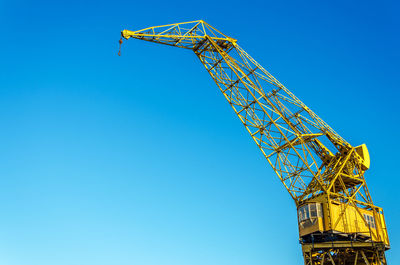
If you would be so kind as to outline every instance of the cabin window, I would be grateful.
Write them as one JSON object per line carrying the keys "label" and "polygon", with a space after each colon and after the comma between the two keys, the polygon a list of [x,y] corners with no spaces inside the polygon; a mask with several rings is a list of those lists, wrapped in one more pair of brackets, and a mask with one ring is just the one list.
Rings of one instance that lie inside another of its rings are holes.
{"label": "cabin window", "polygon": [[299,208],[298,213],[299,222],[300,222],[313,218],[322,217],[322,208],[320,203],[308,203],[310,204],[303,205],[303,206]]}
{"label": "cabin window", "polygon": [[376,227],[375,220],[373,216],[367,214],[363,214],[364,218],[366,221],[369,227],[373,228],[375,229]]}
{"label": "cabin window", "polygon": [[298,212],[299,216],[299,221],[301,222],[306,220],[310,218],[309,217],[308,205],[305,205],[301,207],[300,208]]}

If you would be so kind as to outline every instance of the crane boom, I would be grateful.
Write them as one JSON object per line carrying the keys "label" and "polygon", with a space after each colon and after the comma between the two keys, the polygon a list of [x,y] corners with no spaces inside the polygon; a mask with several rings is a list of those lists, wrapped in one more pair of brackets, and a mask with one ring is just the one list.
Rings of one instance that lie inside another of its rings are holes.
{"label": "crane boom", "polygon": [[[377,250],[368,252],[365,247],[349,256],[354,264],[362,264],[364,254],[369,264],[386,264],[383,250],[390,248],[382,209],[373,205],[363,174],[369,167],[369,155],[365,144],[354,148],[239,46],[236,39],[227,36],[203,21],[195,21],[151,27],[136,31],[122,30],[122,37],[126,39],[133,38],[192,50],[200,60],[279,178],[295,202],[298,209],[300,239],[303,245],[303,255],[306,262],[331,256],[332,264],[336,258],[326,249],[317,255],[308,254],[309,244],[344,241],[362,243],[371,242],[381,247]],[[344,252],[343,248],[334,248],[337,253]],[[315,224],[307,224],[311,219]],[[348,224],[355,221],[356,225]]]}

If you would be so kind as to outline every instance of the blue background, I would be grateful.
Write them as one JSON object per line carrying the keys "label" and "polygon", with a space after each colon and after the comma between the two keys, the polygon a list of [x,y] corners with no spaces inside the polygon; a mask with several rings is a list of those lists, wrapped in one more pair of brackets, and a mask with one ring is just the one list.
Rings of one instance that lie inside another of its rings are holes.
{"label": "blue background", "polygon": [[231,1],[14,1],[0,1],[0,143],[0,264],[15,265],[106,265],[110,264],[177,265],[302,264],[294,203],[198,60],[192,52],[160,45],[132,40],[124,42],[121,57],[117,56],[120,29],[136,30],[149,26],[203,19],[224,33],[238,39],[241,46],[354,146],[367,142],[373,161],[366,177],[374,202],[385,210],[392,248],[387,254],[389,264],[400,264],[399,197],[399,61],[400,57],[399,6],[395,1]]}

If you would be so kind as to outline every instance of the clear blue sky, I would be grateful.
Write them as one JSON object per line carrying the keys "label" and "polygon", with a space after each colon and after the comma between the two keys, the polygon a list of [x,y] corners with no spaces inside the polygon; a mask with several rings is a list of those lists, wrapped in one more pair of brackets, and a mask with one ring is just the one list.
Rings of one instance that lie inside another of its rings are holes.
{"label": "clear blue sky", "polygon": [[303,264],[298,237],[295,205],[196,57],[189,51],[132,40],[124,43],[121,57],[116,56],[121,29],[133,30],[154,25],[202,19],[238,40],[241,46],[354,146],[367,142],[372,158],[372,165],[366,177],[374,202],[385,210],[392,248],[387,254],[389,265],[400,264],[399,157],[399,116],[400,6],[394,1],[178,1],[47,1],[1,0],[0,5],[0,101],[1,141],[0,164],[0,264],[9,265],[224,265]]}

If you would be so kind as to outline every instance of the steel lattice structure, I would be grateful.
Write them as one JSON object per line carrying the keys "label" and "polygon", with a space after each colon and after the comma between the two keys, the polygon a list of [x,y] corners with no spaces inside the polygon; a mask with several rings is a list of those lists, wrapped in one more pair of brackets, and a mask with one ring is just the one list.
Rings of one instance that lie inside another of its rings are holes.
{"label": "steel lattice structure", "polygon": [[[364,172],[369,168],[369,156],[365,145],[354,147],[347,142],[239,46],[237,40],[223,34],[202,20],[151,27],[136,31],[122,30],[122,36],[126,39],[132,38],[193,50],[225,97],[293,199],[298,207],[316,198],[324,198],[327,202],[327,208],[331,207],[331,200],[339,202],[343,205],[338,215],[334,216],[328,213],[325,231],[336,231],[336,227],[340,225],[346,230],[347,212],[350,208],[355,210],[360,219],[370,228],[371,224],[365,218],[364,210],[372,211],[376,228],[358,232],[370,235],[370,239],[363,242],[351,238],[358,233],[343,232],[346,237],[336,238],[328,236],[321,237],[317,243],[323,244],[327,242],[333,243],[326,248],[322,247],[317,250],[311,246],[308,239],[303,242],[303,253],[306,264],[338,264],[340,258],[347,257],[344,264],[386,264],[384,250],[389,248],[386,229],[381,208],[374,206],[364,178]],[[335,248],[332,244],[340,241],[360,244],[356,251],[351,252],[348,244]]]}

